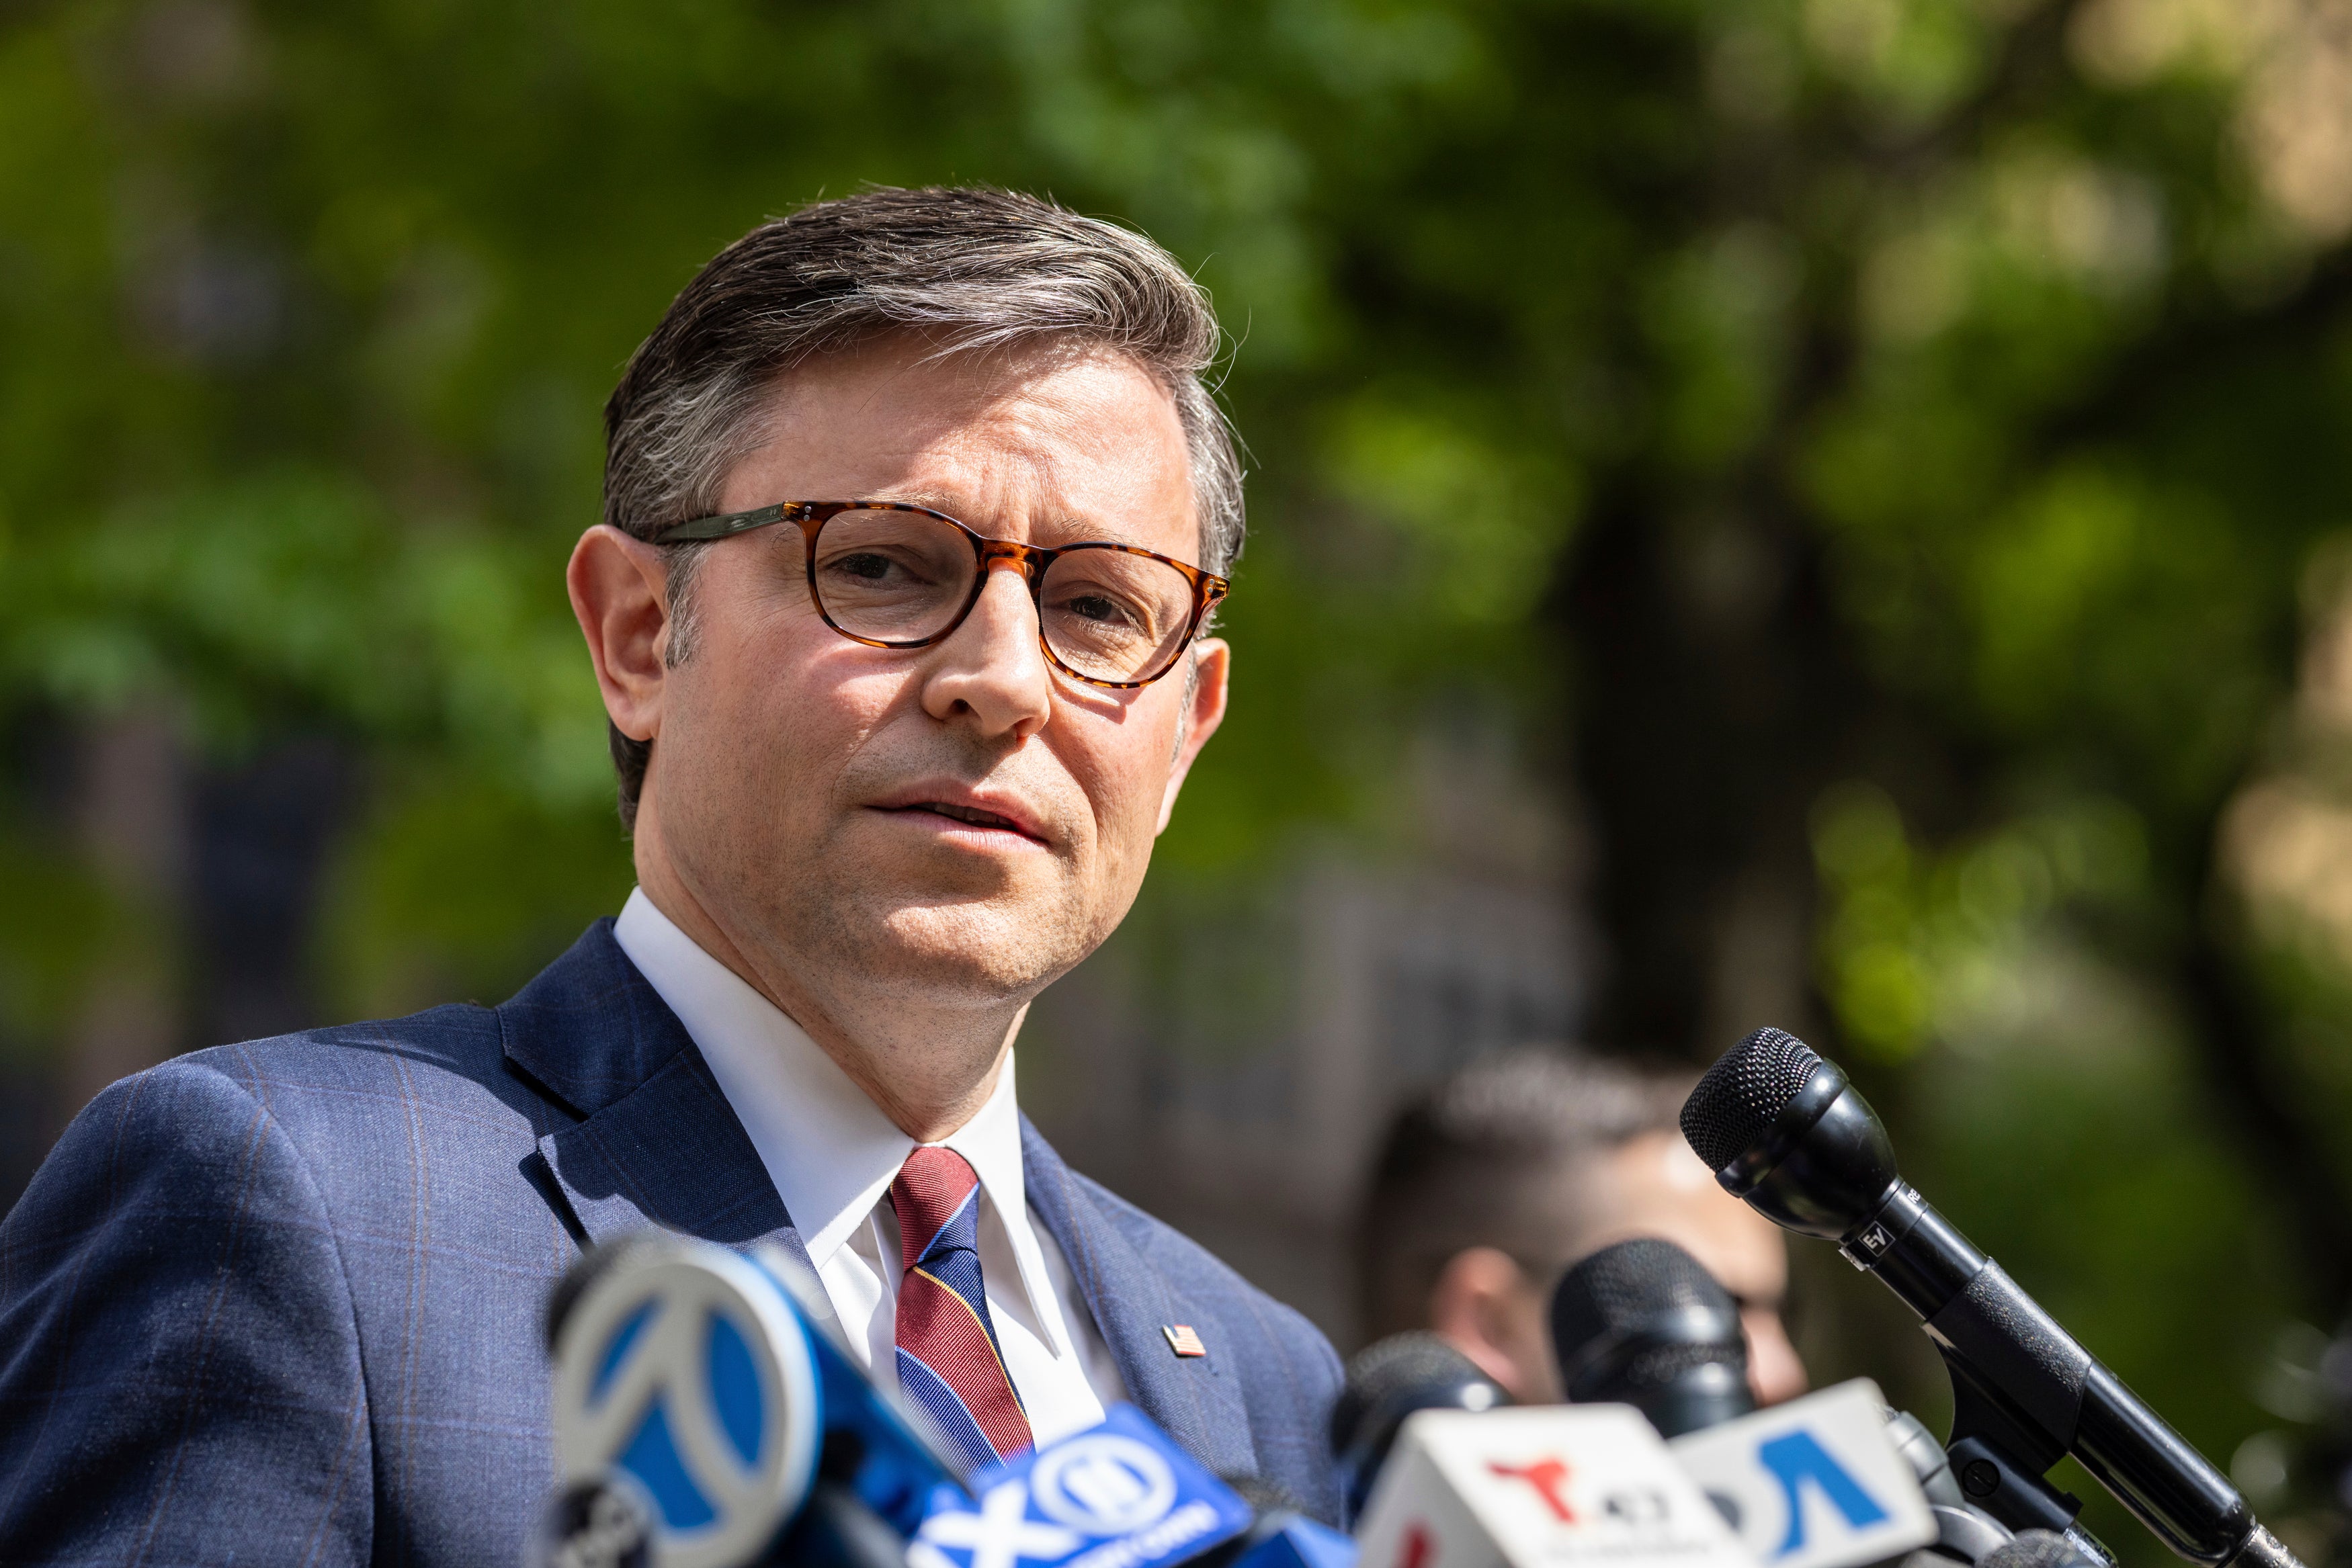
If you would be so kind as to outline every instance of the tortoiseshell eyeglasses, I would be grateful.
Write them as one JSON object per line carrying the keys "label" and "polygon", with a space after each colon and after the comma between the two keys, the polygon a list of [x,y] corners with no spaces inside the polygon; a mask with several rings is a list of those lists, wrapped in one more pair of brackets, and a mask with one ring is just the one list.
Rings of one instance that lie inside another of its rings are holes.
{"label": "tortoiseshell eyeglasses", "polygon": [[653,536],[656,545],[715,539],[780,523],[795,523],[803,536],[808,587],[820,615],[836,632],[868,646],[917,649],[945,640],[962,623],[980,597],[992,561],[1012,561],[1023,572],[1036,609],[1043,648],[1055,665],[1081,682],[1121,690],[1150,685],[1172,669],[1214,605],[1229,591],[1229,580],[1167,557],[1123,544],[1092,540],[1050,549],[987,538],[945,513],[902,502],[855,501],[784,502],[748,511],[680,522]]}

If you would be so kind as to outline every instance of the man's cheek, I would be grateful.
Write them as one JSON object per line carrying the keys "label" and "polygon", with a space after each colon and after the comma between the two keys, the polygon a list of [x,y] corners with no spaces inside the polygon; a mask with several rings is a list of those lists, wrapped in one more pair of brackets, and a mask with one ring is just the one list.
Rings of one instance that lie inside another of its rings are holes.
{"label": "man's cheek", "polygon": [[1157,824],[1160,797],[1164,786],[1164,771],[1131,762],[1113,777],[1098,799],[1096,821],[1102,841],[1096,846],[1106,874],[1132,878],[1148,854]]}

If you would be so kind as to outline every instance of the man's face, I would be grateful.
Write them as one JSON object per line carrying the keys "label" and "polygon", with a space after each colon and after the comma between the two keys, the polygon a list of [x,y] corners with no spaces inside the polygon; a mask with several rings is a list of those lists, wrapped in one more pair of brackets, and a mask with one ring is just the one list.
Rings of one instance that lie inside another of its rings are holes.
{"label": "man's face", "polygon": [[[1566,1163],[1555,1172],[1551,1204],[1564,1256],[1575,1260],[1621,1240],[1649,1236],[1673,1242],[1693,1256],[1738,1301],[1748,1354],[1750,1386],[1759,1403],[1773,1404],[1805,1392],[1807,1375],[1780,1315],[1788,1279],[1785,1246],[1779,1229],[1723,1191],[1678,1134],[1664,1132],[1642,1135],[1608,1153]],[[1500,1249],[1470,1247],[1447,1261],[1431,1295],[1429,1324],[1523,1403],[1555,1403],[1565,1396],[1549,1322],[1551,1280],[1536,1278]]]}
{"label": "man's face", "polygon": [[[800,529],[785,523],[708,546],[694,573],[687,656],[664,673],[652,711],[653,761],[643,804],[677,878],[755,970],[784,974],[823,1010],[845,987],[984,1009],[1026,999],[1098,946],[1129,908],[1191,758],[1222,716],[1227,653],[1210,640],[1160,683],[1128,692],[1083,685],[1046,663],[1028,589],[1017,570],[993,569],[967,620],[942,643],[919,650],[877,650],[829,629],[810,599]],[[990,537],[1047,546],[1115,539],[1199,565],[1199,532],[1181,427],[1168,392],[1124,356],[1049,344],[1015,353],[936,358],[919,342],[887,340],[794,370],[772,394],[762,444],[728,476],[720,508],[730,513],[786,500],[894,499],[933,507]]]}
{"label": "man's face", "polygon": [[1630,1238],[1648,1236],[1670,1240],[1695,1258],[1739,1303],[1749,1354],[1749,1383],[1760,1404],[1776,1403],[1805,1392],[1807,1376],[1780,1315],[1789,1276],[1785,1243],[1780,1229],[1724,1191],[1677,1133],[1661,1132],[1637,1137],[1598,1162],[1581,1205],[1593,1218],[1592,1229],[1579,1239],[1578,1257]]}

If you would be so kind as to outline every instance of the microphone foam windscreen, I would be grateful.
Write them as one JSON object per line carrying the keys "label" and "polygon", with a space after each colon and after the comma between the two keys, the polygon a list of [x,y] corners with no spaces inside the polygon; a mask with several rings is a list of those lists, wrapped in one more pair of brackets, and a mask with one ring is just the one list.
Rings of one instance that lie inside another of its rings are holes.
{"label": "microphone foam windscreen", "polygon": [[1979,1568],[2100,1568],[2094,1559],[2059,1534],[2044,1530],[2028,1529],[1997,1547],[1979,1560]]}
{"label": "microphone foam windscreen", "polygon": [[1636,1238],[1603,1248],[1579,1262],[1563,1277],[1552,1301],[1551,1322],[1556,1349],[1563,1364],[1571,1363],[1584,1347],[1604,1338],[1636,1338],[1661,1317],[1693,1308],[1703,1308],[1724,1327],[1720,1342],[1660,1343],[1643,1354],[1629,1371],[1633,1381],[1646,1385],[1663,1384],[1693,1366],[1746,1357],[1737,1303],[1698,1261],[1678,1246],[1656,1238]]}
{"label": "microphone foam windscreen", "polygon": [[1680,1116],[1680,1126],[1688,1144],[1711,1171],[1721,1171],[1761,1140],[1822,1060],[1799,1039],[1780,1030],[1768,1028],[1758,1030],[1709,1068],[1686,1099]]}
{"label": "microphone foam windscreen", "polygon": [[1430,1333],[1414,1331],[1394,1334],[1360,1351],[1344,1365],[1343,1385],[1330,1420],[1334,1452],[1345,1452],[1354,1442],[1367,1416],[1400,1395],[1423,1388],[1450,1388],[1486,1379],[1486,1375],[1465,1354]]}

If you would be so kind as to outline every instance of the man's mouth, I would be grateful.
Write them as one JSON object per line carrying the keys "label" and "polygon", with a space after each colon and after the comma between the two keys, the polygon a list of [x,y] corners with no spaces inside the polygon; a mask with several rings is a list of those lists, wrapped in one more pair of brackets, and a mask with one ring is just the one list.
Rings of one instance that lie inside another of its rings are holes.
{"label": "man's mouth", "polygon": [[1019,832],[1021,828],[1009,819],[983,810],[944,802],[922,802],[912,809],[930,811],[958,821],[979,826]]}
{"label": "man's mouth", "polygon": [[969,827],[1011,833],[1034,842],[1045,842],[1043,836],[1021,821],[999,813],[961,802],[918,800],[902,805],[882,808],[896,813],[929,813]]}

